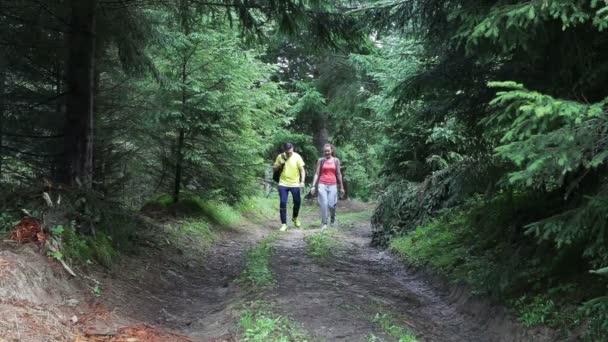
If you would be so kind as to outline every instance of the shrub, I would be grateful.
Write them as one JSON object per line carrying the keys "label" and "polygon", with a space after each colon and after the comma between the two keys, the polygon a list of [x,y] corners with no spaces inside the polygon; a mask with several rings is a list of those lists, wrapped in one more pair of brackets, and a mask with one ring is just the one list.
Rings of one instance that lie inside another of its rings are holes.
{"label": "shrub", "polygon": [[103,233],[100,232],[90,239],[90,245],[92,252],[93,258],[97,261],[102,265],[106,267],[111,267],[114,260],[118,255],[115,249],[113,248],[111,239]]}
{"label": "shrub", "polygon": [[18,220],[13,216],[7,213],[1,211],[0,216],[0,233],[4,233],[8,231],[18,223]]}
{"label": "shrub", "polygon": [[93,259],[93,254],[88,242],[86,238],[75,232],[75,231],[72,227],[68,227],[63,230],[62,234],[63,244],[63,252],[66,257],[71,260],[81,263],[85,262]]}

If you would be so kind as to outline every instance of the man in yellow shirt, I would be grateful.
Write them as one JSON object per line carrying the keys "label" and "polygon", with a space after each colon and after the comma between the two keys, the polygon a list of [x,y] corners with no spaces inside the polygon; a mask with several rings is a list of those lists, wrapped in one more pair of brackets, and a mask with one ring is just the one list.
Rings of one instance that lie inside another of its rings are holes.
{"label": "man in yellow shirt", "polygon": [[280,231],[285,231],[287,228],[287,205],[289,192],[291,192],[294,204],[293,207],[293,222],[296,227],[300,227],[301,223],[298,217],[301,201],[300,189],[304,187],[305,175],[304,167],[305,163],[300,155],[294,151],[294,146],[290,143],[286,143],[281,146],[284,152],[278,155],[273,165],[273,171],[276,171],[283,167],[280,177],[278,189],[280,197],[280,210],[281,226]]}

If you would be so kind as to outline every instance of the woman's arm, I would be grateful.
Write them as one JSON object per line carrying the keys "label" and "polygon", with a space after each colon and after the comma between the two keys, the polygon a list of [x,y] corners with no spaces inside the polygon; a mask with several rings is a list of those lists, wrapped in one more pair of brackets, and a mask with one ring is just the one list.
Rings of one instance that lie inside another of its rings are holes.
{"label": "woman's arm", "polygon": [[341,161],[338,160],[336,171],[336,174],[339,186],[340,186],[340,193],[342,196],[345,192],[345,191],[342,178],[341,169]]}

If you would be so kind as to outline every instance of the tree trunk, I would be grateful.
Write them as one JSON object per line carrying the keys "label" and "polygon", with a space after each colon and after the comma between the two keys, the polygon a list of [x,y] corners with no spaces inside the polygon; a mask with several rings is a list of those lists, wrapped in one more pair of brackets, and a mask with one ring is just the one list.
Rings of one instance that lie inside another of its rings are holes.
{"label": "tree trunk", "polygon": [[4,115],[5,107],[5,100],[6,98],[5,93],[6,73],[6,69],[3,55],[0,55],[0,184],[2,183],[3,175],[3,162],[4,152],[3,148],[4,142],[3,136],[4,128],[4,121],[5,113]]}
{"label": "tree trunk", "polygon": [[[181,179],[183,159],[183,153],[185,133],[184,128],[180,126],[179,130],[176,154],[176,166],[175,175],[174,192],[173,199],[174,197],[174,202],[178,202],[179,198],[179,194],[181,189]],[[188,63],[187,54],[185,54],[182,65],[182,78],[181,101],[181,116],[184,117],[186,116],[186,108],[187,96],[186,91],[187,71],[187,67]],[[187,34],[188,31],[184,23],[184,30]]]}
{"label": "tree trunk", "polygon": [[323,146],[329,142],[328,137],[328,121],[329,117],[328,113],[319,113],[317,119],[315,123],[314,142],[318,149],[320,154],[323,155]]}
{"label": "tree trunk", "polygon": [[[65,102],[64,96],[61,96],[63,89],[62,90],[63,73],[62,64],[58,56],[55,65],[55,94],[57,99],[55,105],[55,112],[56,118],[61,118],[63,114],[63,109]],[[52,183],[59,183],[63,181],[63,174],[62,172],[64,168],[62,164],[63,160],[60,158],[54,158],[50,164],[50,175]],[[58,147],[54,144],[49,144],[49,154],[54,155],[58,153]],[[65,60],[63,64],[65,66]]]}
{"label": "tree trunk", "polygon": [[[176,164],[175,173],[174,192],[173,196],[174,202],[178,202],[181,188],[181,182],[183,167],[183,151],[185,144],[185,128],[181,126],[186,119],[187,115],[187,103],[188,97],[187,93],[188,67],[189,59],[192,55],[192,54],[187,47],[182,51],[183,55],[181,77],[181,105],[180,114],[182,120],[179,120],[180,126],[178,130],[178,138],[176,152]],[[184,36],[188,37],[191,31],[189,18],[190,12],[189,2],[185,0],[181,0],[179,3],[179,12],[181,19],[180,23]]]}
{"label": "tree trunk", "polygon": [[66,118],[64,132],[65,136],[64,143],[65,171],[63,179],[66,184],[73,185],[79,183],[86,188],[90,188],[92,184],[93,166],[93,140],[94,112],[93,108],[94,98],[95,43],[95,16],[97,0],[71,0],[71,26],[68,39],[67,89]]}
{"label": "tree trunk", "polygon": [[93,135],[97,140],[95,143],[93,157],[92,155],[93,174],[92,178],[95,185],[94,188],[99,191],[107,195],[106,176],[106,158],[110,159],[104,152],[105,149],[102,143],[103,139],[99,131],[99,127],[101,120],[101,115],[99,108],[99,99],[97,95],[99,93],[100,71],[98,67],[94,68],[93,90],[94,88],[93,116],[96,124],[93,128]]}
{"label": "tree trunk", "polygon": [[179,202],[179,196],[181,188],[181,177],[182,171],[183,153],[184,141],[185,133],[183,128],[180,128],[179,131],[176,154],[176,167],[175,174],[174,191],[173,198],[174,202]]}

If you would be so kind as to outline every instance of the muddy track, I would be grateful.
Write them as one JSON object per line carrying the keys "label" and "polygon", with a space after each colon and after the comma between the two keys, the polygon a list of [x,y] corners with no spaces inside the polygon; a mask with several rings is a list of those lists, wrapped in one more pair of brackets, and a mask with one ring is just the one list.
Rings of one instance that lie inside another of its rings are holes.
{"label": "muddy track", "polygon": [[475,323],[467,320],[448,305],[444,299],[419,277],[408,273],[402,265],[389,254],[369,246],[370,234],[369,223],[357,221],[353,228],[340,231],[337,235],[340,245],[334,249],[333,254],[326,262],[317,263],[308,256],[304,237],[316,231],[291,230],[276,242],[276,249],[272,264],[277,280],[277,288],[266,293],[267,298],[276,303],[280,311],[303,325],[304,329],[316,338],[329,341],[367,341],[372,334],[386,341],[395,340],[385,335],[371,321],[377,312],[388,312],[399,317],[401,323],[415,333],[420,341],[491,341],[497,338],[477,330]]}
{"label": "muddy track", "polygon": [[[419,341],[498,341],[499,337],[480,329],[482,325],[461,315],[449,304],[445,295],[438,294],[421,276],[410,272],[389,253],[369,246],[371,232],[368,218],[361,216],[338,230],[335,237],[339,243],[325,263],[316,261],[307,256],[308,249],[303,237],[319,232],[309,223],[317,220],[316,206],[309,206],[304,212],[305,229],[293,229],[281,234],[274,244],[275,248],[271,263],[277,286],[257,294],[255,298],[271,303],[274,311],[290,318],[316,341],[368,341],[372,334],[379,341],[395,341],[394,337],[387,336],[373,320],[375,313],[389,313],[416,335]],[[160,235],[152,231],[141,239],[145,245],[137,249],[135,254],[124,259],[112,274],[97,274],[104,285],[103,303],[124,321],[115,320],[110,324],[94,327],[102,331],[115,329],[121,325],[142,322],[189,336],[196,341],[238,341],[238,322],[240,311],[246,301],[252,299],[236,280],[242,271],[247,250],[274,231],[269,219],[265,224],[248,223],[232,231],[226,231],[205,257],[197,253],[196,240],[168,245]],[[371,211],[357,207],[342,209],[352,212]]]}
{"label": "muddy track", "polygon": [[110,322],[97,321],[89,330],[101,334],[112,334],[121,326],[132,324],[143,323],[185,335],[196,341],[231,341],[235,339],[234,333],[237,329],[238,311],[242,301],[239,286],[236,280],[244,266],[244,256],[246,251],[267,235],[268,231],[261,230],[249,223],[235,230],[222,231],[219,241],[207,252],[202,254],[195,240],[182,242],[178,244],[169,244],[156,232],[151,231],[142,240],[146,246],[140,246],[133,255],[123,258],[110,274],[100,273],[96,275],[104,286],[101,302],[116,315]]}

